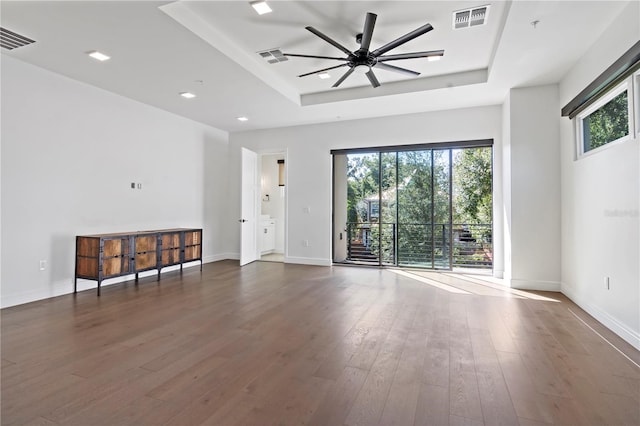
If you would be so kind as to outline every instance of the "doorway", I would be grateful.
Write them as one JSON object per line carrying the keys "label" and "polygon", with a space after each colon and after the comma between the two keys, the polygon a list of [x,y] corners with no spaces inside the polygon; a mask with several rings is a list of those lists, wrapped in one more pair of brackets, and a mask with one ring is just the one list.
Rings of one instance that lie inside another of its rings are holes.
{"label": "doorway", "polygon": [[440,270],[467,269],[491,269],[493,265],[492,234],[492,147],[486,140],[484,144],[472,143],[428,145],[403,149],[373,149],[368,151],[334,152],[334,262],[365,265],[414,267]]}
{"label": "doorway", "polygon": [[257,234],[259,261],[284,262],[285,256],[285,228],[286,194],[285,188],[286,166],[284,153],[269,153],[260,155],[260,212]]}

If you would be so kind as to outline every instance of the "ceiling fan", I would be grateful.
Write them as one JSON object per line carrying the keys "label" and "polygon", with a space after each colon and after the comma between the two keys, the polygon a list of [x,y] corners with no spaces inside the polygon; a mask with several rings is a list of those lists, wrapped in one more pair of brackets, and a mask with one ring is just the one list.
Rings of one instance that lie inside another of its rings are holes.
{"label": "ceiling fan", "polygon": [[303,77],[346,66],[350,68],[331,87],[337,87],[343,82],[357,69],[366,71],[365,75],[374,88],[379,87],[380,84],[373,71],[373,67],[412,76],[421,75],[418,72],[388,64],[388,61],[419,58],[440,57],[444,55],[444,50],[439,50],[389,55],[383,55],[393,49],[432,30],[432,26],[428,23],[372,51],[369,50],[377,15],[373,13],[367,13],[362,34],[356,34],[356,42],[360,44],[360,48],[352,52],[341,44],[311,26],[304,27],[309,31],[346,54],[346,58],[299,54],[283,53],[284,56],[293,57],[325,59],[343,61],[343,64],[322,69],[300,75],[297,77]]}

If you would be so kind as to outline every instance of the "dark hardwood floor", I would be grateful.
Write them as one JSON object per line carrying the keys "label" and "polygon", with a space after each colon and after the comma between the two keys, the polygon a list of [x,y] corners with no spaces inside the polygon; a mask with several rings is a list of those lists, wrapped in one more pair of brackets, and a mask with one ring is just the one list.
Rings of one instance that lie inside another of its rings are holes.
{"label": "dark hardwood floor", "polygon": [[[179,272],[164,273],[159,284],[152,278],[104,287],[100,299],[92,290],[2,310],[2,347],[1,406],[2,425],[374,425],[548,425],[640,425],[640,373],[638,352],[599,324],[561,294],[506,290],[480,277],[428,272],[408,273],[352,267],[318,267],[262,262],[239,268],[236,261],[223,261]],[[594,330],[621,349],[631,361],[596,334]]]}

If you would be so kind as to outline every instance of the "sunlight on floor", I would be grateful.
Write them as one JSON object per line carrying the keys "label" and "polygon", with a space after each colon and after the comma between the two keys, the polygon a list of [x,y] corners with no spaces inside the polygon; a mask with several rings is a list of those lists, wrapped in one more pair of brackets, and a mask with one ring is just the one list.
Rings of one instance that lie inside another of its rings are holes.
{"label": "sunlight on floor", "polygon": [[393,273],[416,280],[421,282],[438,288],[444,290],[448,291],[452,293],[471,294],[470,292],[463,290],[457,288],[425,277],[423,277],[417,274],[401,270],[389,269]]}
{"label": "sunlight on floor", "polygon": [[504,280],[484,274],[477,275],[452,272],[418,271],[411,271],[395,269],[388,269],[394,273],[433,286],[452,293],[465,294],[472,294],[490,296],[524,298],[534,300],[560,302],[555,299],[532,292],[510,288],[506,284]]}

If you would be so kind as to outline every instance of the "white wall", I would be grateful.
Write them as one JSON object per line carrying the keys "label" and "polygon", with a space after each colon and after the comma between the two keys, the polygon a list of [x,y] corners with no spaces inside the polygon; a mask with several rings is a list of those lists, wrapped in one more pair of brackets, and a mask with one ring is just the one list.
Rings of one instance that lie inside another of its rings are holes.
{"label": "white wall", "polygon": [[[1,157],[2,213],[2,254],[1,303],[3,307],[67,293],[73,291],[75,235],[179,227],[204,227],[203,255],[209,260],[226,257],[221,220],[214,212],[223,210],[226,197],[228,138],[226,133],[44,70],[11,58],[2,56],[2,153]],[[142,182],[143,190],[130,189],[130,182]],[[83,281],[79,288],[94,288],[95,282]],[[47,260],[45,271],[39,270],[39,260]]]}
{"label": "white wall", "polygon": [[[562,219],[562,291],[588,312],[640,350],[640,235],[639,230],[640,190],[640,154],[638,138],[619,145],[609,147],[578,160],[575,159],[575,137],[574,122],[565,117],[561,119]],[[560,104],[564,106],[635,43],[640,39],[640,3],[632,1],[610,27],[563,79],[559,84]],[[610,277],[610,290],[605,290],[604,277]]]}
{"label": "white wall", "polygon": [[505,177],[509,203],[508,212],[509,257],[510,261],[508,279],[512,288],[560,291],[560,217],[559,112],[558,92],[557,85],[511,89],[507,106],[509,122],[505,158],[508,165]]}
{"label": "white wall", "polygon": [[[331,192],[332,182],[330,149],[366,147],[493,138],[496,144],[501,144],[501,106],[483,107],[406,115],[373,119],[350,121],[237,133],[230,134],[230,155],[231,175],[237,177],[230,182],[229,241],[234,252],[239,252],[239,230],[233,221],[239,217],[240,201],[239,194],[240,148],[245,147],[257,151],[264,149],[287,151],[288,243],[287,262],[326,265],[331,264]],[[309,243],[308,248],[302,244],[306,239]]]}

